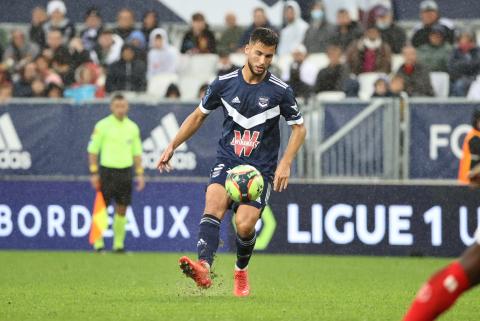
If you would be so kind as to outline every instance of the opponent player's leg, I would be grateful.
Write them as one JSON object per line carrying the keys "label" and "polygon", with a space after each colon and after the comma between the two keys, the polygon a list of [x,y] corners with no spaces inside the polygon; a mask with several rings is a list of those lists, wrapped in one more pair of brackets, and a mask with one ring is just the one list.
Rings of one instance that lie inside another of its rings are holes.
{"label": "opponent player's leg", "polygon": [[480,231],[477,231],[477,242],[466,250],[458,260],[452,263],[434,275],[423,285],[403,320],[406,321],[431,321],[451,307],[462,293],[480,283],[480,246],[478,242],[480,241]]}
{"label": "opponent player's leg", "polygon": [[212,283],[210,276],[210,268],[213,263],[214,257],[219,245],[219,238],[220,224],[230,204],[230,201],[226,193],[224,186],[218,183],[212,183],[207,187],[206,196],[206,203],[203,216],[200,221],[197,246],[198,256],[198,263],[185,256],[181,257],[179,261],[180,267],[185,274],[193,279],[199,287],[208,288]]}

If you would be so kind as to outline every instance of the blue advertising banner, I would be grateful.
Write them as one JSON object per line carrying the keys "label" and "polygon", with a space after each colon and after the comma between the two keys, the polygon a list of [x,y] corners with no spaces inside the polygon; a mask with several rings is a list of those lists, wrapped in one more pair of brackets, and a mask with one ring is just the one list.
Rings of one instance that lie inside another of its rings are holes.
{"label": "blue advertising banner", "polygon": [[[45,105],[7,104],[0,111],[0,175],[88,175],[87,154],[86,148],[96,122],[109,114],[109,107],[105,104],[66,105],[52,104]],[[148,175],[156,174],[156,163],[160,154],[176,133],[184,119],[193,111],[194,104],[169,104],[154,105],[132,104],[129,117],[140,126],[144,152],[143,162]],[[221,111],[216,111],[208,117],[203,126],[195,136],[177,149],[171,164],[177,169],[172,173],[166,175],[206,177],[215,160],[217,143],[221,133],[223,115]]]}
{"label": "blue advertising banner", "polygon": [[457,178],[458,172],[459,160],[462,154],[462,146],[465,135],[471,128],[471,117],[476,104],[458,103],[449,102],[445,104],[437,103],[411,103],[409,107],[410,109],[410,144],[409,148],[410,160],[410,178],[449,179],[453,179]]}
{"label": "blue advertising banner", "polygon": [[[91,249],[88,241],[94,197],[94,192],[87,182],[62,182],[0,181],[0,249],[40,249],[63,250],[82,250]],[[203,213],[205,184],[199,183],[148,183],[144,191],[133,194],[133,204],[127,211],[127,234],[125,243],[127,250],[142,251],[196,251],[199,219]],[[229,251],[229,245],[227,241],[231,227],[228,223],[222,223],[221,239],[225,241],[220,251]],[[113,208],[110,208],[109,228],[105,233],[105,241],[108,249],[111,245],[113,233],[111,229]]]}
{"label": "blue advertising banner", "polygon": [[271,199],[271,209],[263,218],[263,224],[259,224],[257,240],[263,251],[277,253],[309,253],[359,255],[393,255],[458,256],[466,247],[474,243],[474,233],[480,221],[480,207],[479,192],[466,187],[454,186],[365,185],[357,185],[291,184],[285,193],[273,193]]}

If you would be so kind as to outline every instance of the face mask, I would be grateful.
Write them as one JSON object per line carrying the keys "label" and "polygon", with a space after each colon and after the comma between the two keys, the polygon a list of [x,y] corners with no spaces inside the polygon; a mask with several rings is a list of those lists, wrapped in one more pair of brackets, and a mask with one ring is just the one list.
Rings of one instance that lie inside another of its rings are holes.
{"label": "face mask", "polygon": [[379,29],[384,30],[390,27],[390,23],[381,21],[377,21],[376,24],[376,25]]}
{"label": "face mask", "polygon": [[364,44],[366,48],[371,49],[376,49],[380,48],[381,44],[382,44],[382,40],[381,39],[377,39],[373,40],[366,38],[364,38],[363,43]]}
{"label": "face mask", "polygon": [[322,10],[316,9],[317,10],[312,10],[311,13],[311,18],[316,21],[319,21],[323,19],[324,13]]}

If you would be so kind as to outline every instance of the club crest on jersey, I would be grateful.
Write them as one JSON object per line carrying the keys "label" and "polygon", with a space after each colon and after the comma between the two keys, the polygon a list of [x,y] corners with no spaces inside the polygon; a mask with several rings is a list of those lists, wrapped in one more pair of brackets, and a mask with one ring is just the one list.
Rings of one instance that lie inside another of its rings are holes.
{"label": "club crest on jersey", "polygon": [[259,96],[258,102],[258,106],[263,109],[267,107],[268,107],[269,99],[268,97],[261,96],[260,98]]}
{"label": "club crest on jersey", "polygon": [[260,134],[260,131],[253,131],[253,133],[249,130],[245,130],[242,134],[239,130],[234,130],[234,136],[230,144],[234,147],[235,154],[239,157],[243,155],[249,157],[254,149],[257,147],[260,142],[258,139]]}

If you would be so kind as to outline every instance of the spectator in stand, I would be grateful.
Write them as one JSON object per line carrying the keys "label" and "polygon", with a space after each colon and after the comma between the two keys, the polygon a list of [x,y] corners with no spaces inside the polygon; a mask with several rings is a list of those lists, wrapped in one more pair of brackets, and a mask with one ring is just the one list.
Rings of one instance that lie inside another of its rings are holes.
{"label": "spectator in stand", "polygon": [[117,27],[112,31],[118,35],[125,41],[128,37],[135,29],[135,16],[134,12],[130,9],[126,8],[123,8],[118,12],[117,17]]}
{"label": "spectator in stand", "polygon": [[298,47],[302,42],[305,36],[305,33],[308,28],[308,24],[302,19],[300,7],[296,1],[290,0],[285,2],[284,13],[284,18],[286,22],[286,26],[281,30],[279,42],[277,50],[277,55],[288,55],[292,53],[294,49]]}
{"label": "spectator in stand", "polygon": [[452,21],[448,19],[440,17],[439,9],[437,3],[432,0],[425,0],[420,3],[420,12],[421,24],[417,25],[414,29],[414,33],[411,42],[413,46],[417,48],[424,44],[428,44],[430,35],[431,29],[434,25],[440,25],[444,29],[445,39],[448,43],[453,44],[455,35],[455,27]]}
{"label": "spectator in stand", "polygon": [[150,41],[149,39],[150,48],[147,59],[147,80],[157,75],[165,73],[174,73],[177,71],[178,59],[178,51],[174,47],[170,46],[167,32],[161,28],[157,28],[152,30],[150,34]]}
{"label": "spectator in stand", "polygon": [[374,92],[372,96],[373,97],[392,97],[393,95],[391,91],[390,92],[390,87],[389,83],[388,78],[384,77],[380,77],[375,81],[374,86]]}
{"label": "spectator in stand", "polygon": [[0,67],[0,102],[2,102],[6,101],[12,97],[13,93],[13,87],[10,75],[8,71],[2,67]]}
{"label": "spectator in stand", "polygon": [[75,78],[76,82],[72,86],[68,88],[64,91],[64,97],[73,99],[76,102],[81,102],[86,100],[90,100],[103,97],[104,95],[103,91],[96,84],[96,79],[95,70],[87,64],[85,64],[78,67],[75,72]]}
{"label": "spectator in stand", "polygon": [[210,30],[208,25],[203,14],[199,13],[194,13],[192,16],[191,28],[184,36],[181,47],[181,53],[188,53],[192,54],[203,53],[216,53],[216,44],[214,34]]}
{"label": "spectator in stand", "polygon": [[48,98],[52,98],[57,99],[63,98],[63,87],[59,85],[54,83],[49,83],[46,89],[46,95]]}
{"label": "spectator in stand", "polygon": [[394,97],[400,97],[405,91],[405,81],[403,77],[397,74],[392,77],[390,81],[390,90],[393,98]]}
{"label": "spectator in stand", "polygon": [[55,54],[52,60],[52,68],[55,72],[57,74],[61,77],[61,83],[66,87],[67,87],[73,84],[75,80],[75,75],[73,67],[72,69],[73,64],[71,55],[66,52],[62,51]]}
{"label": "spectator in stand", "polygon": [[71,68],[72,70],[76,70],[79,66],[83,64],[91,61],[90,54],[85,48],[84,49],[83,43],[80,37],[75,37],[70,41],[69,46],[69,53],[71,57]]}
{"label": "spectator in stand", "polygon": [[101,16],[99,11],[96,7],[92,7],[86,11],[84,23],[86,28],[81,32],[80,36],[82,40],[83,46],[88,52],[93,51],[97,43],[99,36],[103,29],[103,25]]}
{"label": "spectator in stand", "polygon": [[[38,78],[41,79],[44,84],[52,83],[52,82],[57,84],[62,85],[62,79],[57,73],[52,70],[51,66],[51,62],[49,58],[45,56],[41,55],[40,55],[35,58],[36,69],[37,67]],[[33,90],[33,86],[32,84],[32,88]]]}
{"label": "spectator in stand", "polygon": [[24,32],[19,29],[13,29],[11,33],[11,38],[10,45],[6,49],[3,56],[3,61],[9,68],[13,72],[17,72],[22,69],[25,65],[33,60],[33,58],[37,56],[39,52],[39,48],[36,44],[32,42],[26,41]]}
{"label": "spectator in stand", "polygon": [[98,42],[94,52],[92,54],[94,62],[103,66],[107,66],[112,64],[120,60],[121,52],[124,42],[121,37],[110,30],[103,30],[99,37]]}
{"label": "spectator in stand", "polygon": [[439,25],[434,25],[436,26],[432,26],[429,36],[429,42],[417,48],[418,61],[427,66],[431,72],[448,72],[448,61],[452,51],[452,47],[449,43],[445,41],[444,34],[444,28]]}
{"label": "spectator in stand", "polygon": [[47,13],[43,7],[36,7],[32,10],[31,25],[30,23],[29,36],[30,40],[37,44],[40,48],[44,47],[46,43],[45,34],[43,28],[43,26],[48,19]]}
{"label": "spectator in stand", "polygon": [[251,35],[254,30],[261,27],[268,28],[273,30],[277,30],[269,23],[265,10],[261,7],[256,7],[253,12],[253,22],[244,32],[238,44],[238,51],[242,53],[246,44],[248,44]]}
{"label": "spectator in stand", "polygon": [[353,42],[348,49],[346,54],[349,67],[352,73],[357,75],[361,73],[370,72],[383,72],[381,73],[389,74],[391,70],[391,50],[388,44],[383,41],[380,33],[376,26],[372,25],[366,29],[364,36],[360,39]]}
{"label": "spectator in stand", "polygon": [[165,98],[172,99],[176,100],[181,98],[181,94],[179,89],[177,85],[172,83],[168,87],[165,94]]}
{"label": "spectator in stand", "polygon": [[315,84],[317,74],[317,70],[314,64],[310,62],[306,61],[307,55],[307,50],[303,44],[299,44],[292,52],[293,60],[289,70],[282,75],[282,79],[288,83],[291,87],[296,97],[302,97],[307,98],[312,92],[312,88]]}
{"label": "spectator in stand", "polygon": [[240,67],[235,65],[231,62],[230,57],[230,55],[228,51],[220,51],[218,55],[219,55],[219,59],[217,65],[217,76],[220,76],[225,75],[234,71]]}
{"label": "spectator in stand", "polygon": [[334,44],[330,44],[327,48],[326,52],[329,59],[329,65],[323,69],[320,70],[317,75],[314,87],[314,92],[317,93],[325,91],[346,91],[346,83],[349,78],[349,71],[347,66],[342,63],[342,48],[338,45]]}
{"label": "spectator in stand", "polygon": [[55,30],[50,30],[47,34],[47,40],[46,47],[43,49],[42,54],[47,57],[51,60],[57,53],[64,52],[68,52],[68,50],[65,44],[64,44],[62,35],[60,31],[53,29]]}
{"label": "spectator in stand", "polygon": [[353,41],[358,39],[362,37],[363,31],[360,25],[355,21],[351,19],[349,11],[345,9],[340,9],[337,14],[337,25],[333,34],[332,38],[332,42],[339,44],[342,48],[342,50],[346,50]]}
{"label": "spectator in stand", "polygon": [[34,62],[30,62],[22,68],[20,78],[14,83],[13,92],[13,97],[32,97],[33,95],[31,86],[34,79],[38,76],[36,64]]}
{"label": "spectator in stand", "polygon": [[448,63],[450,76],[452,84],[452,96],[466,97],[470,86],[480,72],[480,48],[476,45],[475,38],[475,34],[472,32],[464,31],[460,33],[456,47],[452,53]]}
{"label": "spectator in stand", "polygon": [[39,97],[44,97],[46,96],[46,92],[47,86],[43,80],[39,77],[36,77],[32,82],[31,88],[32,90],[32,97],[38,98]]}
{"label": "spectator in stand", "polygon": [[53,0],[48,3],[47,8],[47,13],[49,18],[47,22],[43,26],[44,33],[48,35],[49,32],[53,30],[58,30],[61,32],[63,44],[67,44],[71,38],[75,37],[75,27],[73,23],[66,17],[67,10],[65,5],[63,1],[57,0]]}
{"label": "spectator in stand", "polygon": [[226,51],[229,53],[235,52],[241,37],[244,31],[241,27],[237,25],[236,20],[236,15],[232,12],[228,12],[225,17],[225,24],[227,28],[222,33],[218,42],[218,51]]}
{"label": "spectator in stand", "polygon": [[324,11],[323,4],[320,0],[314,3],[310,12],[310,23],[309,27],[306,32],[303,42],[306,48],[308,53],[316,53],[325,52],[328,45],[329,41],[332,37],[334,32],[334,27],[327,22]]}
{"label": "spectator in stand", "polygon": [[402,77],[404,81],[404,85],[405,91],[409,96],[434,96],[434,94],[431,83],[428,68],[422,64],[417,61],[416,49],[412,46],[406,46],[403,50],[404,63],[397,72],[397,75]]}
{"label": "spectator in stand", "polygon": [[126,43],[134,47],[136,51],[136,55],[137,59],[142,59],[140,60],[146,61],[147,59],[147,43],[148,43],[144,36],[143,32],[142,32],[138,30],[134,30],[128,37],[126,40]]}
{"label": "spectator in stand", "polygon": [[111,92],[123,90],[126,91],[133,91],[138,92],[145,91],[146,87],[146,66],[144,61],[136,58],[136,52],[133,46],[127,44],[123,46],[121,53],[121,59],[108,67],[106,83],[106,91]]}
{"label": "spectator in stand", "polygon": [[142,21],[142,28],[141,30],[144,35],[144,38],[148,41],[149,41],[151,32],[159,27],[159,20],[157,12],[154,10],[149,10],[144,13]]}
{"label": "spectator in stand", "polygon": [[403,48],[406,44],[406,34],[404,30],[400,27],[395,24],[393,18],[393,14],[392,9],[382,5],[378,5],[372,9],[373,13],[374,22],[378,29],[380,30],[383,41],[389,45],[391,49],[394,54],[400,54]]}

